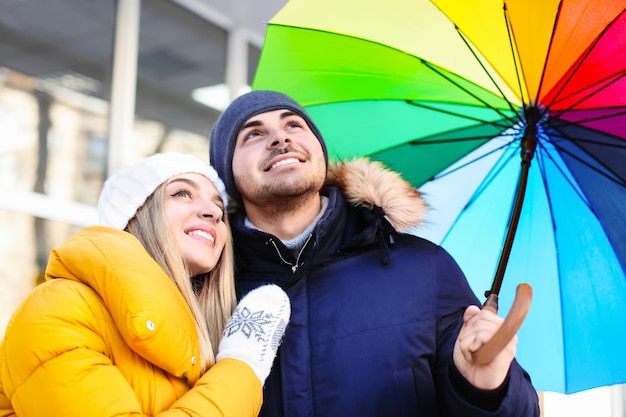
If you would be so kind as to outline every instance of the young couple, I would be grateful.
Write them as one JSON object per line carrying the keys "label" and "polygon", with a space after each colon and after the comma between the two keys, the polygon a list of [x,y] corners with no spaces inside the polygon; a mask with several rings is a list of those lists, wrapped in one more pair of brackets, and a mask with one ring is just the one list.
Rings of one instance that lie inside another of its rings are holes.
{"label": "young couple", "polygon": [[[477,365],[471,355],[494,334],[503,320],[480,305],[455,262],[443,249],[427,241],[402,233],[420,223],[425,207],[417,191],[396,174],[364,159],[329,164],[324,138],[304,109],[288,96],[272,91],[255,91],[235,99],[214,126],[210,144],[211,167],[194,157],[178,154],[153,155],[112,176],[106,183],[99,202],[100,226],[84,229],[52,252],[46,274],[47,282],[34,290],[11,318],[0,352],[0,416],[116,416],[129,415],[214,416],[287,416],[539,416],[538,397],[526,373],[515,360],[516,338],[489,364]],[[228,210],[226,192],[235,207]]]}

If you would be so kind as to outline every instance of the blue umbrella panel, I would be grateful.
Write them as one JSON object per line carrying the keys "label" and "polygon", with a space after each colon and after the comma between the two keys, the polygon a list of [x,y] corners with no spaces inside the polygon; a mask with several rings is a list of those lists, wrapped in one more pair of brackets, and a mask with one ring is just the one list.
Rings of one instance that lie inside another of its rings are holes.
{"label": "blue umbrella panel", "polygon": [[[512,304],[516,285],[523,281],[533,287],[533,301],[527,317],[518,334],[518,360],[529,372],[538,390],[571,393],[599,386],[626,382],[626,356],[623,352],[626,345],[626,167],[626,151],[619,139],[578,126],[546,126],[538,134],[538,146],[529,171],[524,201],[500,293],[500,313],[505,315]],[[501,136],[493,139],[439,174],[420,188],[432,208],[428,225],[414,232],[441,244],[453,255],[464,271],[479,298],[490,288],[506,233],[520,173],[520,146],[515,140],[516,129],[512,128]],[[588,143],[572,142],[571,137],[592,138]]]}

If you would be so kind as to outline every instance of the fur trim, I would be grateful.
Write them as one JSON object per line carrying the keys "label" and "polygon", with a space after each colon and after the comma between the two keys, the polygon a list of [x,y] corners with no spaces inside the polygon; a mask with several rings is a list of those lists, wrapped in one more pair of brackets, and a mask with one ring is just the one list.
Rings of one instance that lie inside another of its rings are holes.
{"label": "fur trim", "polygon": [[400,232],[405,232],[423,223],[427,210],[427,206],[418,190],[405,180],[397,173],[386,168],[381,162],[373,161],[363,157],[347,161],[333,162],[329,163],[327,183],[339,186],[342,190],[345,197],[351,204],[364,206],[370,208],[377,206],[382,208],[385,214],[396,230]]}

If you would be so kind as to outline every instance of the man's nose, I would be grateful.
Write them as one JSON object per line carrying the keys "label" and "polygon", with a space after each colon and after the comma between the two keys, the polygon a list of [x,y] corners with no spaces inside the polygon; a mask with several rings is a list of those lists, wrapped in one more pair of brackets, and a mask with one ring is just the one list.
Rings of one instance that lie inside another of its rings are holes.
{"label": "man's nose", "polygon": [[290,139],[285,131],[277,128],[272,130],[271,133],[270,138],[268,142],[268,147],[271,148],[283,146],[289,143]]}

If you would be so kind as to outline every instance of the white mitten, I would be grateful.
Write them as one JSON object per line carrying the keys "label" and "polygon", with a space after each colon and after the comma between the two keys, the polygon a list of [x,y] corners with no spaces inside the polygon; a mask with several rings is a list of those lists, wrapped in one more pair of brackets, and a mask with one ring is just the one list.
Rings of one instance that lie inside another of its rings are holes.
{"label": "white mitten", "polygon": [[278,348],[282,340],[291,312],[289,299],[286,293],[279,287],[275,285],[265,285],[252,290],[242,298],[233,314],[227,323],[220,342],[216,359],[218,361],[224,358],[231,358],[243,361],[249,365],[263,384],[269,374]]}

